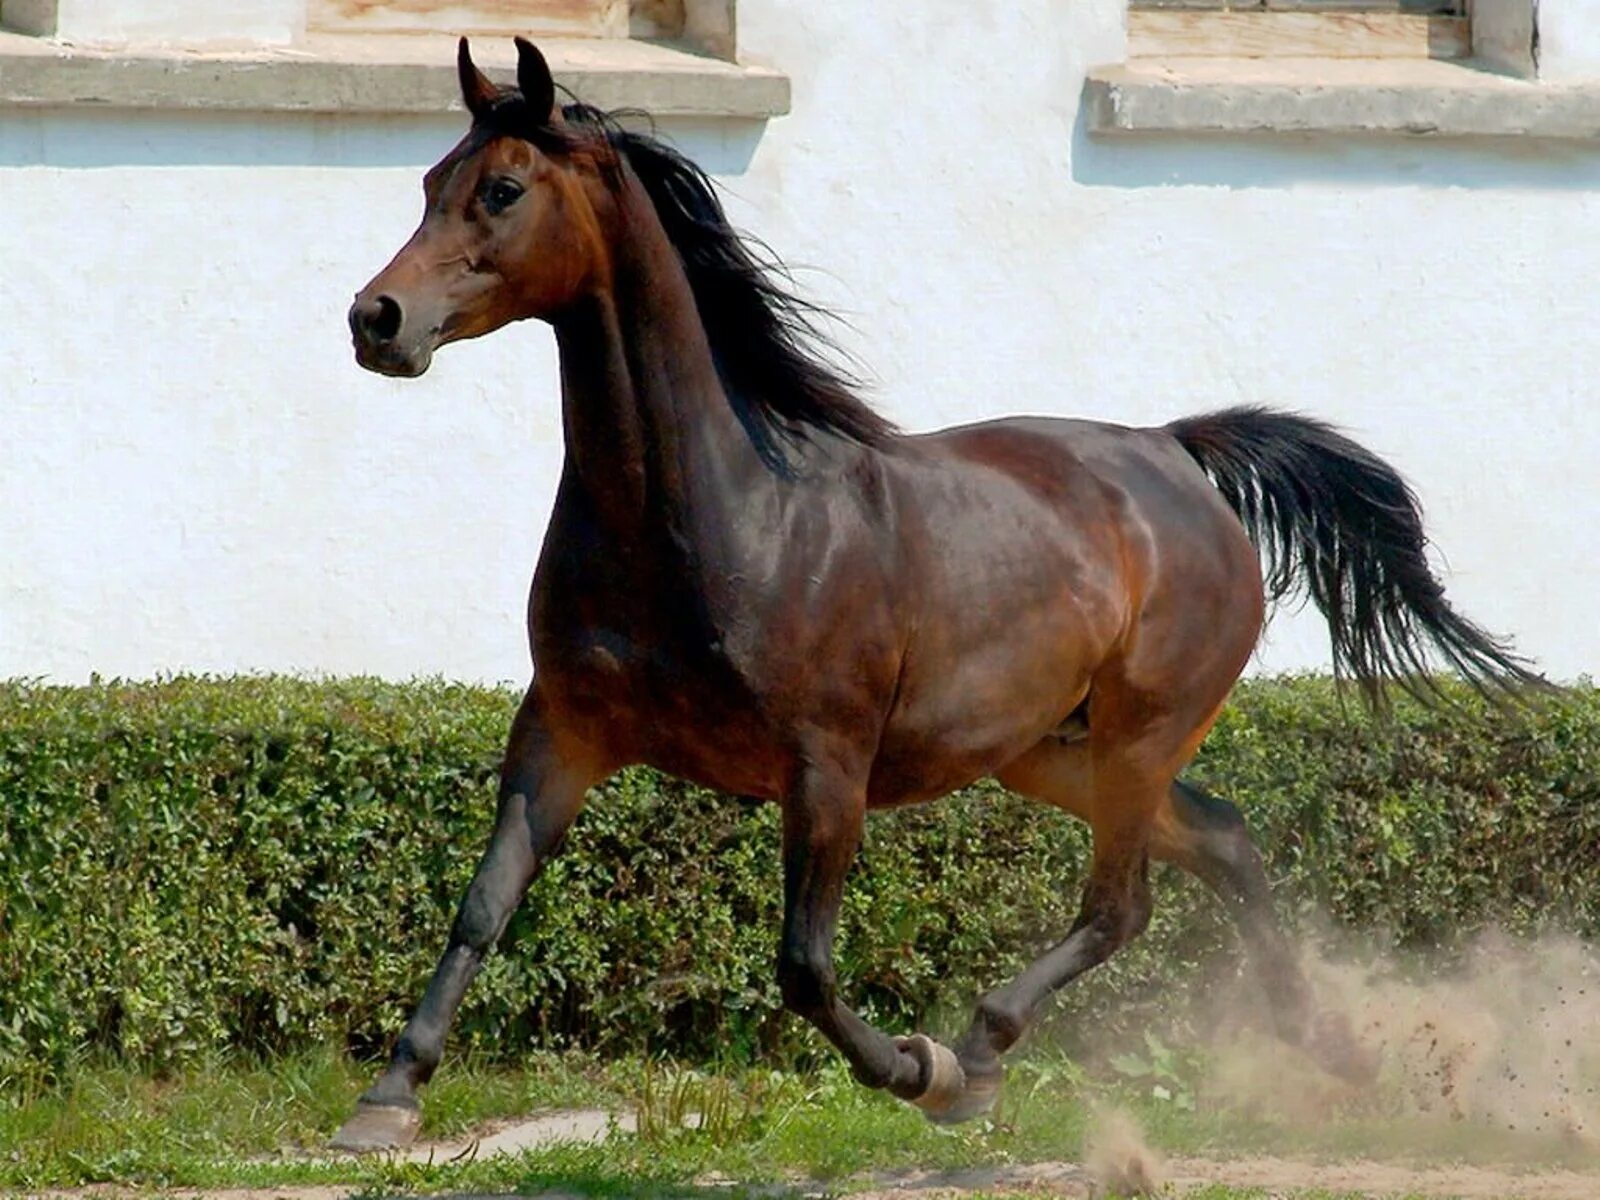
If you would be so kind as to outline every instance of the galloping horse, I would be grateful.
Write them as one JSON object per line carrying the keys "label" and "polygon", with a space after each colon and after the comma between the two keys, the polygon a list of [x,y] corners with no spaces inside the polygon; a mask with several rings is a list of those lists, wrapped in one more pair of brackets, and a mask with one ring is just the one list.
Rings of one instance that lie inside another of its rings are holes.
{"label": "galloping horse", "polygon": [[[1068,419],[1016,418],[905,436],[860,401],[814,343],[816,311],[789,291],[780,269],[731,230],[706,175],[675,151],[583,104],[557,108],[552,77],[539,51],[520,38],[517,87],[495,87],[460,46],[459,71],[471,131],[424,179],[425,215],[413,238],[357,297],[349,315],[358,363],[387,375],[420,376],[438,346],[533,317],[553,325],[559,348],[566,460],[528,606],[535,676],[510,729],[495,828],[424,997],[336,1144],[367,1149],[409,1140],[418,1125],[417,1092],[439,1065],[448,1024],[481,962],[594,785],[625,764],[647,763],[720,790],[781,802],[785,907],[777,969],[784,1005],[814,1024],[846,1057],[857,1079],[953,1121],[985,1111],[1001,1085],[1001,1061],[1045,998],[1140,934],[1150,916],[1149,859],[1172,861],[1204,880],[1231,908],[1266,980],[1280,1034],[1345,1067],[1350,1047],[1319,1018],[1271,910],[1266,877],[1237,809],[1176,779],[1208,731],[1259,638],[1266,598],[1303,588],[1329,620],[1336,666],[1373,689],[1390,679],[1417,686],[1434,655],[1479,684],[1514,686],[1534,679],[1507,648],[1452,610],[1427,564],[1417,500],[1393,469],[1324,424],[1263,409],[1237,409],[1144,430]],[[896,1039],[867,1024],[842,1001],[831,958],[842,888],[869,809],[933,799],[986,775],[1090,822],[1095,846],[1079,917],[1067,936],[1008,984],[986,995],[954,1049],[921,1035]]]}

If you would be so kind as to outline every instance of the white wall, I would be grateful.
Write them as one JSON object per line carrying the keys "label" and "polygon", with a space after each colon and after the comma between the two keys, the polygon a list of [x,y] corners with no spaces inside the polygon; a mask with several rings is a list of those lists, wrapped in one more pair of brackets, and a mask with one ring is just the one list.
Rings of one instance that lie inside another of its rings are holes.
{"label": "white wall", "polygon": [[[1336,420],[1402,468],[1422,495],[1456,601],[1563,677],[1600,670],[1600,511],[1595,280],[1600,277],[1600,152],[1583,146],[1306,141],[1094,143],[1080,133],[1077,106],[1084,66],[1121,54],[1118,0],[896,6],[741,0],[742,51],[793,74],[795,113],[766,126],[670,123],[665,128],[724,177],[736,218],[811,273],[811,290],[850,312],[882,406],[914,429],[1023,409],[1148,423],[1220,405],[1265,400]],[[560,461],[551,338],[533,324],[443,351],[422,381],[390,381],[358,371],[350,359],[343,316],[350,297],[409,234],[419,213],[420,172],[455,140],[456,121],[0,112],[0,676],[300,669],[525,679],[522,605]],[[1314,619],[1278,622],[1261,663],[1272,669],[1321,664],[1326,644]]]}
{"label": "white wall", "polygon": [[306,0],[169,0],[8,0],[6,15],[8,25],[28,32],[52,34],[65,41],[81,44],[161,43],[171,45],[285,44],[302,35],[306,24]]}
{"label": "white wall", "polygon": [[1539,67],[1541,77],[1552,81],[1565,82],[1600,78],[1600,0],[1547,0],[1538,11],[1539,39]]}

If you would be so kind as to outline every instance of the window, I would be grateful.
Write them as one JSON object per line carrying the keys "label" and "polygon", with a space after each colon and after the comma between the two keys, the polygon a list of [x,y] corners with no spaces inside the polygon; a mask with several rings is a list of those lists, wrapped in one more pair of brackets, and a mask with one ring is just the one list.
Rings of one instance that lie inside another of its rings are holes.
{"label": "window", "polygon": [[227,0],[142,0],[137,4],[98,0],[0,0],[0,106],[74,106],[328,113],[440,113],[460,108],[454,60],[456,34],[481,36],[478,58],[491,75],[508,79],[516,58],[507,33],[539,38],[558,81],[603,108],[640,108],[658,115],[766,120],[789,109],[789,81],[778,69],[737,61],[733,0]]}
{"label": "window", "polygon": [[1547,66],[1537,25],[1555,2],[1528,0],[1129,0],[1127,60],[1090,68],[1085,81],[1085,124],[1090,135],[1296,135],[1593,139],[1600,105],[1600,86],[1545,88],[1539,81]]}
{"label": "window", "polygon": [[[703,28],[708,5],[689,0],[308,0],[308,27],[313,33],[386,32],[505,35],[522,34],[532,37],[633,38],[677,41],[690,32],[689,9],[693,9]],[[730,5],[723,3],[724,23],[731,23]]]}
{"label": "window", "polygon": [[1308,58],[1465,58],[1473,51],[1464,0],[1229,0],[1131,0],[1128,22],[1130,58],[1212,57],[1223,58],[1303,57]]}
{"label": "window", "polygon": [[211,0],[154,0],[139,7],[109,3],[74,4],[67,0],[0,0],[0,26],[19,33],[92,42],[136,42],[158,40],[186,43],[225,42],[263,44],[295,42],[308,35],[392,33],[498,35],[520,34],[537,38],[634,39],[687,44],[692,49],[732,59],[734,0],[246,0],[220,5]]}

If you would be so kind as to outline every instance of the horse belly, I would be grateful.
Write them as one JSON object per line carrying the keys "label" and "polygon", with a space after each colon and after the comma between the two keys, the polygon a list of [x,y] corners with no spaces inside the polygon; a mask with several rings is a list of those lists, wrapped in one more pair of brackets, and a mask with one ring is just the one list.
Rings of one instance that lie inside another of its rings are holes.
{"label": "horse belly", "polygon": [[933,798],[994,773],[1056,729],[1084,699],[1094,670],[1103,657],[1096,643],[1063,612],[1048,620],[1019,618],[1005,634],[954,653],[928,654],[925,648],[910,665],[882,740],[869,791],[869,803],[879,807]]}

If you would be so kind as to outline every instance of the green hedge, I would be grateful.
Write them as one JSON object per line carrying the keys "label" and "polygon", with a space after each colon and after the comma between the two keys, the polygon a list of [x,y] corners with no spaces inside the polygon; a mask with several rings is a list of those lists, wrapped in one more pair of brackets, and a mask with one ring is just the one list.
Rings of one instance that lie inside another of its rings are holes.
{"label": "green hedge", "polygon": [[[433,963],[491,822],[498,757],[515,701],[510,693],[438,683],[181,678],[150,684],[0,685],[0,1073],[54,1071],[89,1047],[159,1065],[222,1046],[270,1052],[336,1039],[375,1052],[398,1027]],[[1240,802],[1260,835],[1286,915],[1320,912],[1408,944],[1433,944],[1493,922],[1519,929],[1552,924],[1600,935],[1600,692],[1586,685],[1533,712],[1493,713],[1468,696],[1442,712],[1402,703],[1390,725],[1377,725],[1323,680],[1293,678],[1242,687],[1190,774]],[[541,879],[463,1006],[457,1039],[509,1057],[538,1044],[742,1057],[815,1045],[779,1013],[772,974],[780,894],[776,806],[749,806],[639,769],[597,791],[562,854]],[[899,1029],[959,1021],[977,988],[998,981],[1070,926],[1088,840],[1082,828],[1060,815],[981,786],[945,803],[874,816],[848,894],[838,962],[852,998],[876,1019]],[[1160,871],[1157,918],[1143,941],[1067,995],[1063,1023],[1126,1020],[1173,1002],[1205,961],[1237,954],[1227,923],[1197,885]]]}

